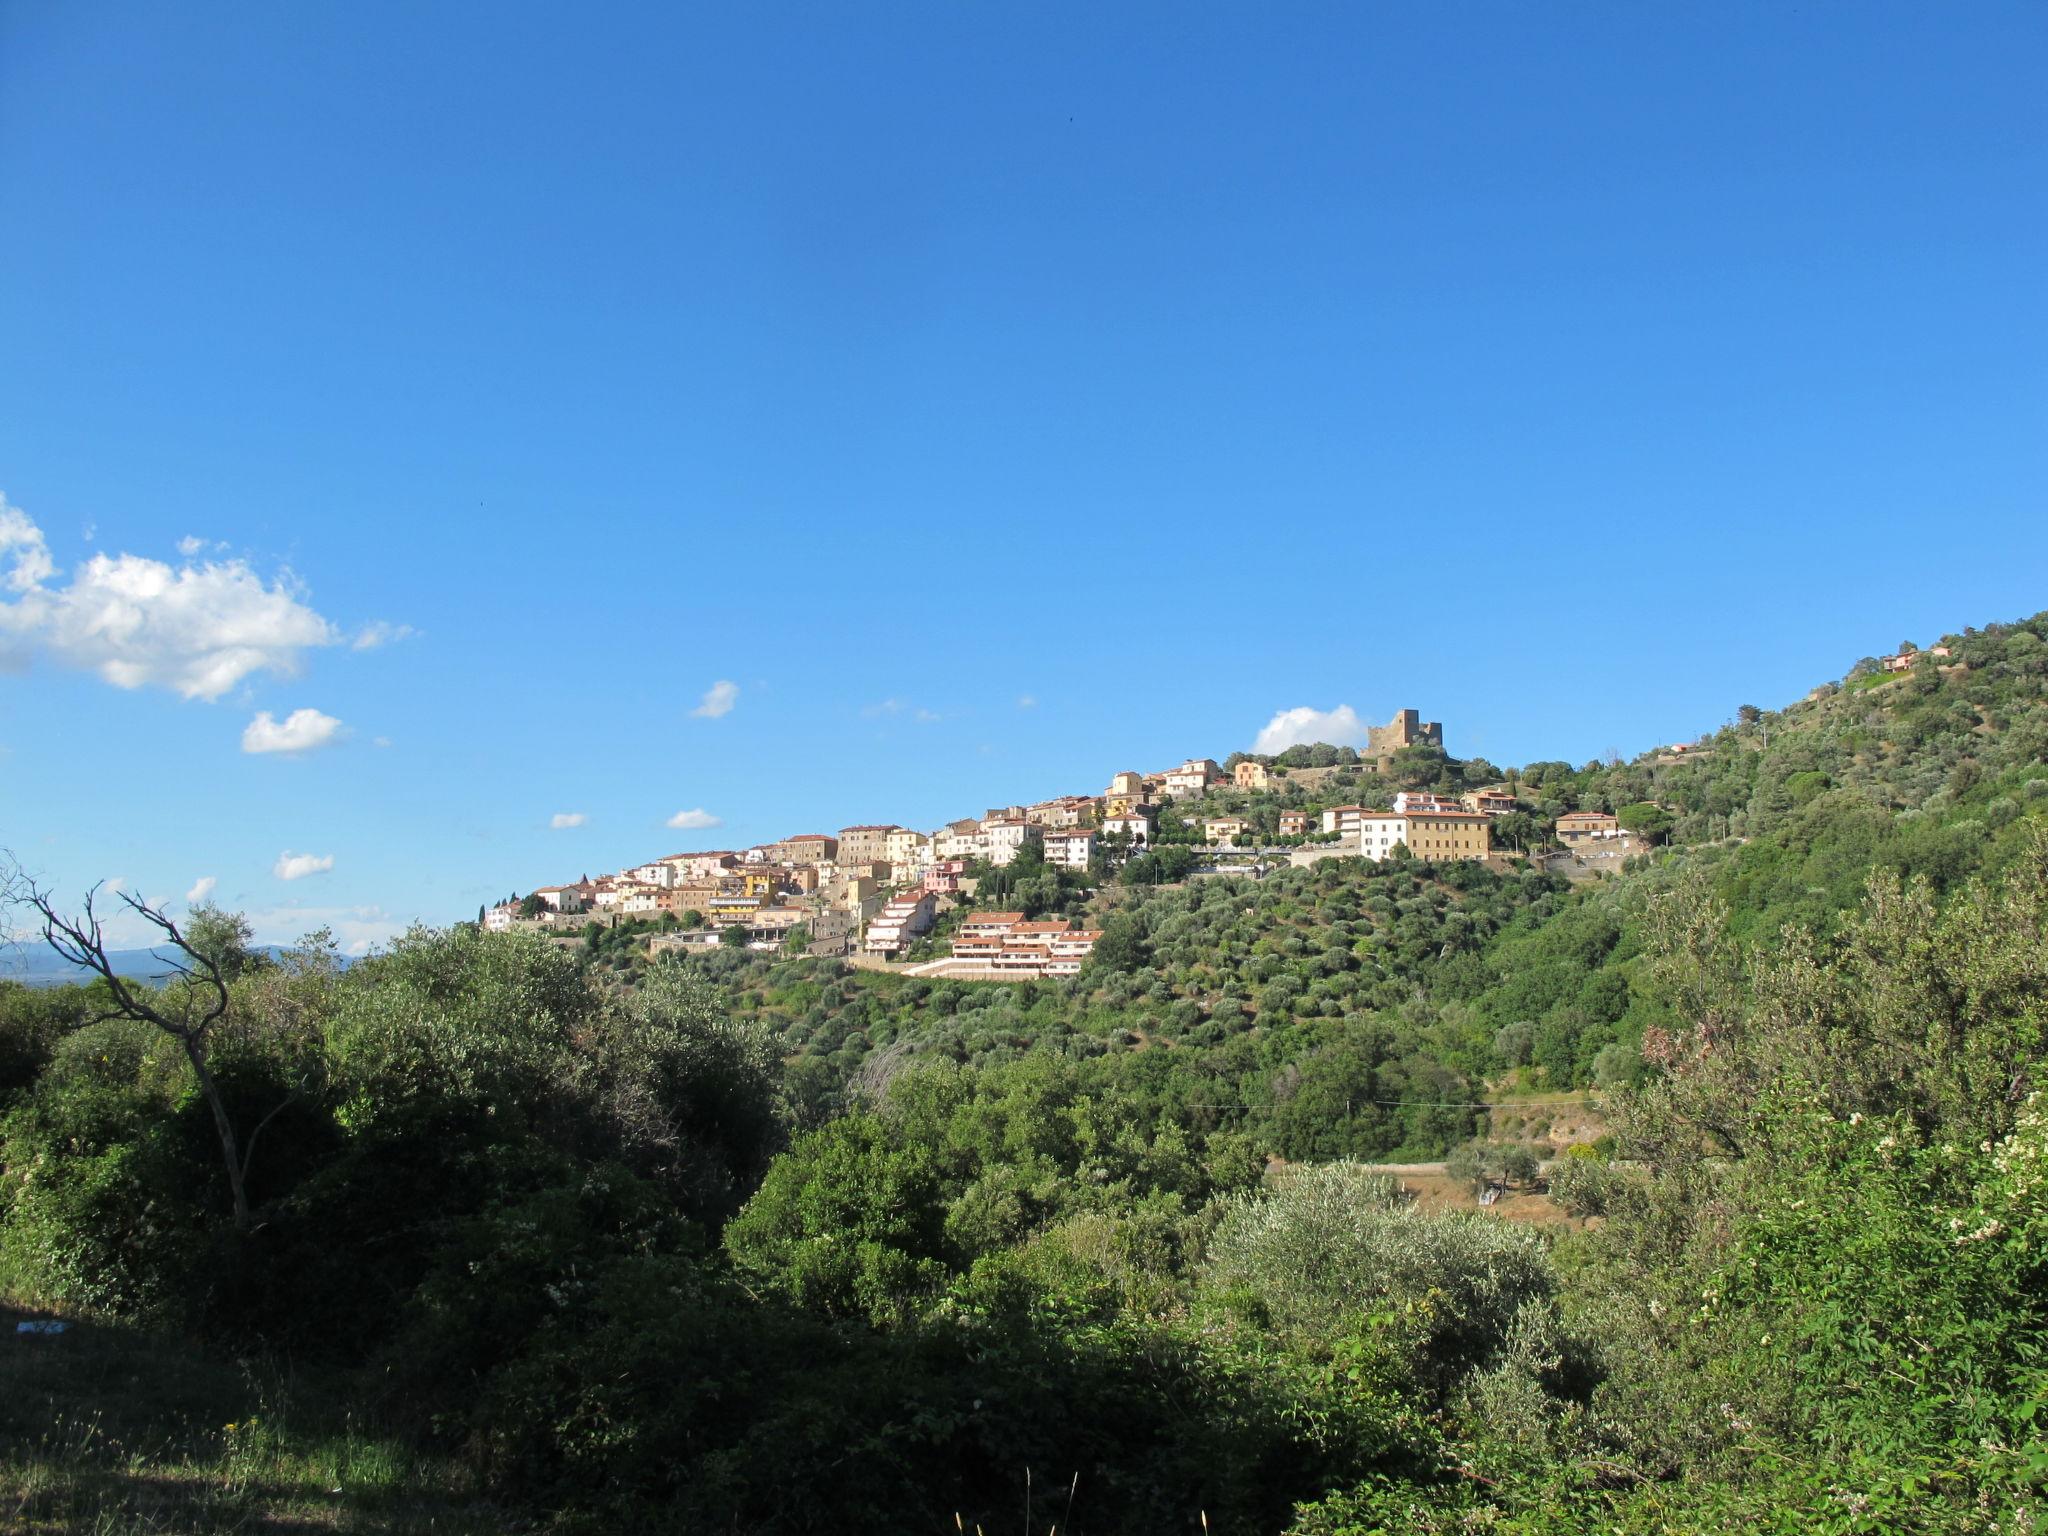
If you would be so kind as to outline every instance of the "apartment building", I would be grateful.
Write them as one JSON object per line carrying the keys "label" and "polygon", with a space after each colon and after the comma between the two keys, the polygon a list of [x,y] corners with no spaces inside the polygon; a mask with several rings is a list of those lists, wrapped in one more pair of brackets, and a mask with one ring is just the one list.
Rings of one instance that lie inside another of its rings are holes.
{"label": "apartment building", "polygon": [[842,866],[869,864],[878,861],[889,861],[889,842],[891,834],[905,830],[896,824],[854,825],[841,829],[837,841],[836,861]]}
{"label": "apartment building", "polygon": [[1325,833],[1351,834],[1357,831],[1363,818],[1370,814],[1365,807],[1353,805],[1325,808],[1321,814],[1321,830]]}
{"label": "apartment building", "polygon": [[1311,819],[1310,813],[1304,810],[1287,810],[1280,812],[1278,822],[1278,835],[1283,836],[1306,836],[1310,829]]}
{"label": "apartment building", "polygon": [[1102,930],[1075,930],[1055,935],[1048,945],[1045,973],[1050,976],[1069,975],[1076,974],[1102,934]]}
{"label": "apartment building", "polygon": [[1233,770],[1233,782],[1237,788],[1249,790],[1264,790],[1270,787],[1273,778],[1266,766],[1254,760],[1247,759],[1238,763]]}
{"label": "apartment building", "polygon": [[1003,867],[1013,862],[1026,843],[1039,840],[1043,834],[1042,830],[1019,818],[1001,817],[985,820],[981,825],[984,847],[983,856],[992,866]]}
{"label": "apartment building", "polygon": [[1483,859],[1490,850],[1490,818],[1460,809],[1453,811],[1424,811],[1411,813],[1368,811],[1361,814],[1358,827],[1359,850],[1364,856],[1377,862],[1387,857],[1396,846],[1405,845],[1414,857],[1427,863]]}
{"label": "apartment building", "polygon": [[1207,842],[1213,846],[1228,846],[1233,844],[1235,839],[1250,832],[1251,824],[1243,818],[1232,816],[1205,818],[1202,824]]}
{"label": "apartment building", "polygon": [[970,914],[964,919],[958,931],[960,936],[966,938],[1001,937],[1026,919],[1023,912],[983,912]]}
{"label": "apartment building", "polygon": [[1517,810],[1517,803],[1513,795],[1503,791],[1481,790],[1468,793],[1461,798],[1465,809],[1494,818]]}
{"label": "apartment building", "polygon": [[1027,977],[1074,974],[1091,952],[1101,930],[1073,930],[1065,920],[1027,921],[1018,913],[985,913],[972,916],[953,941],[953,957],[999,973]]}
{"label": "apartment building", "polygon": [[924,877],[925,888],[938,893],[948,894],[960,892],[967,868],[967,861],[962,859],[935,860],[927,867]]}
{"label": "apartment building", "polygon": [[930,862],[932,840],[924,834],[908,828],[896,827],[889,833],[883,855],[900,877],[918,872]]}
{"label": "apartment building", "polygon": [[869,924],[863,947],[868,953],[890,955],[901,953],[913,939],[931,928],[934,915],[934,898],[926,891],[888,901]]}
{"label": "apartment building", "polygon": [[1092,859],[1096,844],[1096,836],[1093,830],[1085,829],[1048,830],[1043,833],[1044,854],[1047,863],[1078,870],[1086,870]]}
{"label": "apartment building", "polygon": [[761,850],[767,862],[786,864],[813,864],[835,861],[838,856],[838,839],[822,834],[802,834],[763,846]]}
{"label": "apartment building", "polygon": [[730,851],[708,851],[672,855],[661,861],[675,869],[677,881],[710,879],[739,865],[742,860],[737,853]]}
{"label": "apartment building", "polygon": [[1048,830],[1080,828],[1091,825],[1094,819],[1096,800],[1089,796],[1063,796],[1026,807],[1024,811],[1024,819]]}

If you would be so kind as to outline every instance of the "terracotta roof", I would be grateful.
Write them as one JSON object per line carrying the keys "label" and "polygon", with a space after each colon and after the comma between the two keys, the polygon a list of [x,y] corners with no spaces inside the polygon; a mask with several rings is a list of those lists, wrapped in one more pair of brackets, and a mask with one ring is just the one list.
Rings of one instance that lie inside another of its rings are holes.
{"label": "terracotta roof", "polygon": [[1020,912],[993,912],[969,914],[963,921],[968,924],[982,924],[999,922],[1014,924],[1024,921],[1024,914]]}

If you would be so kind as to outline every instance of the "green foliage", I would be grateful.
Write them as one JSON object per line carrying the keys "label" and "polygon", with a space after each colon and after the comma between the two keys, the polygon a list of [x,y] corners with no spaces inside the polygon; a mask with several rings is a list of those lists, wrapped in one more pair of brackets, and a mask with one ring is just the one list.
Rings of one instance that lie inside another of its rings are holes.
{"label": "green foliage", "polygon": [[[250,1230],[229,1225],[208,1113],[162,1034],[93,1018],[92,990],[0,988],[0,1279],[16,1297],[190,1324],[237,1355],[333,1361],[421,1454],[455,1453],[520,1526],[573,1530],[989,1529],[1076,1477],[1060,1529],[1344,1532],[2021,1531],[2041,1526],[2048,1346],[2048,642],[2037,620],[1949,638],[1955,659],[1753,712],[1675,761],[1532,763],[1513,780],[1534,821],[1595,805],[1670,846],[1586,887],[1541,871],[1335,859],[1265,877],[1195,878],[1178,811],[1163,846],[1086,880],[1023,857],[983,894],[1104,928],[1094,960],[1073,980],[967,984],[732,947],[650,961],[644,924],[591,925],[580,950],[528,936],[421,932],[345,971],[322,944],[268,963],[235,917],[200,915],[194,932],[235,978],[214,1058],[231,1115],[253,1142]],[[1592,1084],[1615,1132],[1556,1161],[1548,1192],[1581,1226],[1550,1234],[1479,1212],[1422,1214],[1356,1159],[1443,1155],[1472,1180],[1533,1182],[1536,1128],[1472,1111],[1510,1083],[1548,1095]],[[1269,837],[1277,805],[1392,792],[1346,754],[1299,748],[1277,792],[1211,795]],[[1403,753],[1393,779],[1456,788],[1496,769]]]}

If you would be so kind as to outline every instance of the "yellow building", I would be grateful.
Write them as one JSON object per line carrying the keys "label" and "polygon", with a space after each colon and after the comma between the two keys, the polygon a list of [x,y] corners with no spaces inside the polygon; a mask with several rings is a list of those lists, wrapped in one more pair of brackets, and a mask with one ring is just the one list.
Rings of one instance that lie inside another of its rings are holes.
{"label": "yellow building", "polygon": [[1405,845],[1415,858],[1429,863],[1484,859],[1490,850],[1490,818],[1466,811],[1423,811],[1404,813],[1367,811],[1360,816],[1358,824],[1361,854],[1376,861],[1386,858],[1395,846]]}

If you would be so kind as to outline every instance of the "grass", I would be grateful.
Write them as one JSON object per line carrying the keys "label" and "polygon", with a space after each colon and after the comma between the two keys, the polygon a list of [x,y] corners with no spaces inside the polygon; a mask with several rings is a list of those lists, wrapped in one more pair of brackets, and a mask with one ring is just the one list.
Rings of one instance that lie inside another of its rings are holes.
{"label": "grass", "polygon": [[0,1529],[29,1536],[57,1533],[239,1533],[288,1531],[480,1533],[517,1529],[521,1521],[475,1495],[453,1464],[426,1459],[335,1409],[317,1383],[256,1362],[219,1361],[183,1339],[78,1316],[61,1336],[23,1336],[14,1327],[28,1312],[0,1304]]}

